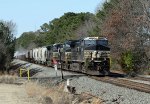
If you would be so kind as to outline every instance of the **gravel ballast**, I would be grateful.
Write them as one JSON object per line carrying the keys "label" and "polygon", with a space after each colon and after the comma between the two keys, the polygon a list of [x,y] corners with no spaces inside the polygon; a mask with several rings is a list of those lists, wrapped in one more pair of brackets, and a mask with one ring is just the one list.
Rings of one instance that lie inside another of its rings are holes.
{"label": "gravel ballast", "polygon": [[104,103],[109,104],[150,104],[150,94],[142,92],[140,92],[135,90],[122,87],[119,87],[111,84],[98,81],[95,80],[87,77],[85,76],[86,77],[75,78],[77,79],[72,79],[70,82],[71,86],[77,87],[76,88],[77,93],[88,92],[86,93],[91,93],[93,95],[101,97],[104,101]]}
{"label": "gravel ballast", "polygon": [[[82,74],[77,74],[64,71],[66,72],[63,72],[65,79],[70,79],[70,85],[76,88],[76,93],[80,94],[81,93],[85,92],[99,97],[102,99],[104,104],[150,104],[150,94],[127,88],[116,86],[111,84],[98,81],[90,78]],[[34,64],[33,65],[32,63],[31,68],[36,68],[40,71],[33,76],[31,77],[35,78],[50,77],[56,77],[56,70],[55,72],[54,68],[46,67]],[[61,73],[58,69],[57,72],[57,77],[59,77],[59,81],[61,78]],[[19,63],[23,63],[24,61],[15,60],[15,62]]]}

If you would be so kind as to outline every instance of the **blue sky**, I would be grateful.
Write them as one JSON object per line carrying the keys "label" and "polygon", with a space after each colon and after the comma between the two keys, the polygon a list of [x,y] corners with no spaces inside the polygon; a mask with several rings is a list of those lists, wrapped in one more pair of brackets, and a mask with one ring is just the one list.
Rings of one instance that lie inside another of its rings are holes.
{"label": "blue sky", "polygon": [[10,21],[11,20],[15,23],[17,24],[17,30],[16,35],[17,37],[21,35],[23,32],[34,31],[40,28],[40,27],[43,23],[47,23],[55,18],[58,18],[67,12],[77,12],[75,13],[84,12],[88,12],[95,13],[96,7],[100,4],[104,2],[106,0],[0,0],[0,14],[1,12],[0,20]]}

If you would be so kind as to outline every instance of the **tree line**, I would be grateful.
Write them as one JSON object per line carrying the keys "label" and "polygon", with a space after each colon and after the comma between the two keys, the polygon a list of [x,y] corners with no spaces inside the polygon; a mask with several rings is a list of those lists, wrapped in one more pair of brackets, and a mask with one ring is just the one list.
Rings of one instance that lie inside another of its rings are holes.
{"label": "tree line", "polygon": [[117,66],[115,65],[120,65],[123,70],[130,74],[145,72],[143,71],[147,70],[150,71],[150,60],[149,62],[150,56],[150,9],[149,11],[150,5],[150,1],[144,0],[110,0],[110,2],[106,2],[102,11],[99,11],[97,15],[101,17],[102,16],[100,29],[101,27],[101,31],[100,33],[107,37],[108,37],[109,41],[110,41],[111,45],[112,56],[114,64],[113,66],[116,70]]}
{"label": "tree line", "polygon": [[18,49],[22,47],[26,49],[32,49],[33,47],[37,47],[51,44],[64,42],[66,40],[72,39],[76,39],[82,37],[83,37],[86,35],[93,35],[89,32],[93,31],[93,29],[96,25],[95,24],[96,19],[94,14],[90,13],[77,13],[70,12],[66,13],[62,16],[60,18],[56,18],[49,22],[50,23],[45,23],[41,26],[39,27],[41,28],[34,32],[24,32],[21,36],[21,37],[17,39],[17,41],[16,48]]}
{"label": "tree line", "polygon": [[70,12],[66,13],[62,16],[60,18],[56,18],[51,21],[48,23],[44,23],[37,31],[33,32],[24,32],[21,36],[21,37],[17,39],[16,45],[16,49],[18,50],[22,48],[29,49],[31,49],[37,47],[51,44],[64,42],[65,40],[83,38],[81,37],[90,36],[104,36],[108,38],[109,40],[111,51],[112,65],[111,69],[122,69],[126,72],[130,74],[134,74],[139,73],[150,70],[150,65],[149,61],[150,57],[150,11],[150,1],[146,0],[109,0],[109,2],[105,2],[102,6],[98,6],[95,14],[87,12],[88,13],[76,13]]}
{"label": "tree line", "polygon": [[3,74],[5,70],[6,71],[8,72],[9,70],[10,64],[13,58],[14,53],[15,49],[15,40],[16,40],[13,33],[14,33],[15,27],[16,25],[11,21],[0,21],[0,72],[1,70]]}

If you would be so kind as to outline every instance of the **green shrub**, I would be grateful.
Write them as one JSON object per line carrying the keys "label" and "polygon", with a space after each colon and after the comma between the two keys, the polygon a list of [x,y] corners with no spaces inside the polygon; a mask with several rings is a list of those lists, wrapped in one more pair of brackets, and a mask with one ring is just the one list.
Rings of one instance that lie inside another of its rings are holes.
{"label": "green shrub", "polygon": [[121,65],[124,71],[128,73],[129,72],[133,71],[134,63],[134,57],[131,51],[126,51],[128,52],[122,53],[121,58]]}
{"label": "green shrub", "polygon": [[138,74],[142,74],[147,68],[148,70],[148,58],[145,53],[144,51],[138,50],[139,51],[134,51],[130,52],[132,51],[127,51],[123,53],[122,52],[121,59],[121,64],[123,71],[125,71],[127,74],[132,76]]}

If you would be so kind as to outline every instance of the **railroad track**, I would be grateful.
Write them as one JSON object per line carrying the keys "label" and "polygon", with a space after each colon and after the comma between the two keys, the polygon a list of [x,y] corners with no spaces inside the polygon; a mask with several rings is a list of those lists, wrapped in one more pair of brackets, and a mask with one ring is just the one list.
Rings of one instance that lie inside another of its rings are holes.
{"label": "railroad track", "polygon": [[149,81],[150,83],[150,78],[140,77],[136,77],[132,78],[128,78],[131,79],[136,80]]}
{"label": "railroad track", "polygon": [[100,77],[90,76],[90,78],[100,81],[112,84],[119,86],[128,88],[137,90],[143,92],[150,93],[150,85],[141,83],[135,82],[128,80],[125,78],[120,78],[122,79],[118,78],[106,77]]}
{"label": "railroad track", "polygon": [[[139,77],[129,78],[123,78],[117,77],[116,79],[114,74],[114,77],[105,76],[105,77],[90,76],[89,77],[96,80],[112,84],[119,86],[128,88],[137,90],[143,92],[150,93],[150,85],[148,84],[140,83],[132,81],[133,80],[134,80],[149,81],[150,83],[150,78]],[[48,66],[40,65],[41,66],[47,67]],[[67,71],[69,70],[64,70]],[[74,73],[76,73],[75,71]]]}

